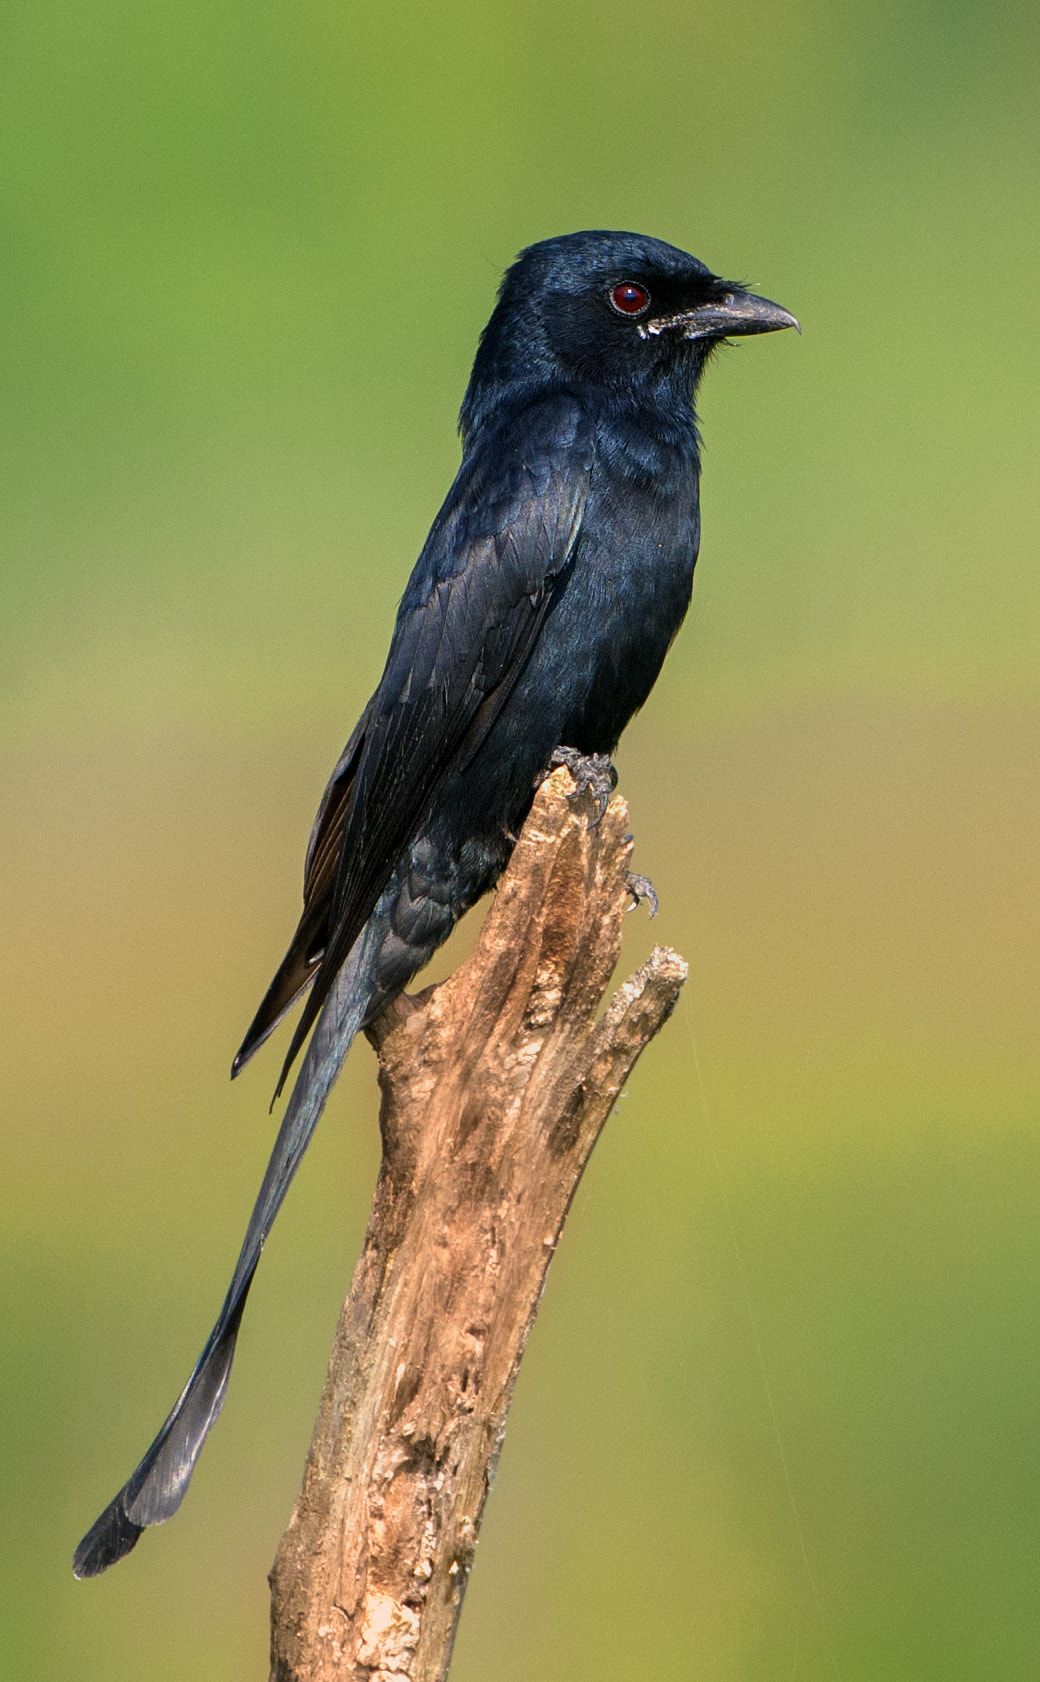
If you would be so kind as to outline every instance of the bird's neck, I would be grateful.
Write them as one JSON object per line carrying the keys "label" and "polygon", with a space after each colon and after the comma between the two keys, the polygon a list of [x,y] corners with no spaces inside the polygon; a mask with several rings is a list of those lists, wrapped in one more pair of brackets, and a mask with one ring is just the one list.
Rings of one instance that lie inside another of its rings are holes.
{"label": "bird's neck", "polygon": [[623,402],[601,407],[598,432],[600,457],[615,475],[646,487],[653,486],[656,495],[666,497],[676,492],[692,478],[698,478],[700,468],[699,437],[693,404],[688,395],[685,402],[672,404],[666,401]]}
{"label": "bird's neck", "polygon": [[589,383],[569,377],[513,379],[506,383],[471,381],[460,416],[460,430],[465,450],[475,440],[535,403],[558,397],[570,397],[620,439],[641,440],[637,453],[642,457],[655,445],[669,460],[695,470],[699,465],[699,437],[694,399],[696,382],[687,367],[635,382]]}

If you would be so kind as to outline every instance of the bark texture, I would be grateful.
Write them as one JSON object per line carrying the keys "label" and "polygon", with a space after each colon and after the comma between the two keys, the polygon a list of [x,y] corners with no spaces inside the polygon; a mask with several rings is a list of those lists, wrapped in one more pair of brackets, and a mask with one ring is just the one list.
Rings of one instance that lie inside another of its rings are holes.
{"label": "bark texture", "polygon": [[439,1682],[444,1679],[518,1366],[563,1222],[589,1154],[637,1058],[673,1010],[688,968],[677,954],[661,947],[618,991],[598,1024],[595,1015],[618,958],[631,844],[624,801],[615,796],[598,826],[589,825],[591,802],[571,800],[570,774],[560,769],[542,786],[472,956],[446,983],[392,1006],[371,1032],[379,1057],[383,1159],[363,1248],[338,1327],[300,1497],[272,1568],[272,1682]]}

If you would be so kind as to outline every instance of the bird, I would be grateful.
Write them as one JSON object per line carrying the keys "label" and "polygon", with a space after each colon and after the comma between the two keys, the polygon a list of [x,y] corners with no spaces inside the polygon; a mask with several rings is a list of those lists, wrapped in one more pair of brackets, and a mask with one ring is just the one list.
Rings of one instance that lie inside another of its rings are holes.
{"label": "bird", "polygon": [[219,1316],[184,1389],[137,1468],[75,1549],[74,1574],[95,1577],[131,1551],[145,1528],[167,1520],[179,1508],[207,1434],[222,1408],[245,1300],[265,1241],[354,1037],[386,1010],[449,935],[456,922],[500,877],[544,775],[564,763],[601,811],[616,778],[611,759],[629,718],[645,703],[688,608],[700,539],[697,387],[713,351],[726,340],[800,326],[793,315],[668,243],[635,233],[587,230],[530,244],[506,271],[479,345],[460,411],[461,464],[404,589],[382,676],[328,781],[307,848],[300,924],[233,1062],[235,1077],[303,994],[306,998],[278,1082],[277,1098],[300,1051],[306,1049]]}

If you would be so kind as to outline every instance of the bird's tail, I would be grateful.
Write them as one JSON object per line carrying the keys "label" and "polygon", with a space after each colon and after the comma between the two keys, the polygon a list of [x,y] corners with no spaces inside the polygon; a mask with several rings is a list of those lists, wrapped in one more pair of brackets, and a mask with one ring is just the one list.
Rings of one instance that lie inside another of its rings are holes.
{"label": "bird's tail", "polygon": [[74,1556],[74,1574],[81,1579],[100,1574],[132,1549],[144,1528],[167,1520],[179,1508],[204,1442],[223,1405],[239,1327],[248,1291],[266,1238],[321,1115],[329,1093],[357,1031],[370,1016],[372,1007],[371,959],[380,934],[374,917],[355,944],[321,1013],[286,1110],[220,1314],[184,1390],[134,1473],[80,1542]]}

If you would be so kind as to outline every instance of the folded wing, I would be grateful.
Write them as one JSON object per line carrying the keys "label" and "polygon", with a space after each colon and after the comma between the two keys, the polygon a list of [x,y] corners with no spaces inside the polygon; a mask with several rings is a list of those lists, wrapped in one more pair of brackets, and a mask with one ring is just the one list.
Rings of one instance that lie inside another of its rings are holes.
{"label": "folded wing", "polygon": [[592,466],[592,431],[576,401],[561,396],[534,405],[465,460],[413,572],[401,604],[383,677],[332,776],[314,827],[305,871],[304,908],[298,930],[232,1066],[236,1074],[308,984],[312,987],[279,1079],[279,1092],[341,965],[429,807],[448,768],[472,758],[518,678],[574,561]]}

